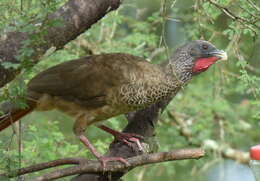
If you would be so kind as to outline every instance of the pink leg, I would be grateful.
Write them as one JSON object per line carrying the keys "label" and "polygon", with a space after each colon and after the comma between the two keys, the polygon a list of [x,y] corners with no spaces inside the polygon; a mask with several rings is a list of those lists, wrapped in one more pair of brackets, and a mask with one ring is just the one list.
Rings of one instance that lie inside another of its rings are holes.
{"label": "pink leg", "polygon": [[133,147],[130,142],[135,142],[138,147],[139,151],[143,151],[143,148],[140,142],[140,139],[143,139],[143,137],[139,135],[130,133],[125,133],[119,132],[108,127],[103,125],[101,125],[97,126],[97,127],[113,135],[114,136],[116,140],[121,141],[125,143],[130,147],[133,148]]}
{"label": "pink leg", "polygon": [[101,163],[103,168],[106,168],[106,162],[111,161],[119,161],[127,165],[129,165],[129,164],[124,158],[120,157],[104,157],[99,153],[97,152],[95,148],[90,142],[87,138],[86,136],[82,135],[80,135],[79,138],[80,140],[91,152]]}

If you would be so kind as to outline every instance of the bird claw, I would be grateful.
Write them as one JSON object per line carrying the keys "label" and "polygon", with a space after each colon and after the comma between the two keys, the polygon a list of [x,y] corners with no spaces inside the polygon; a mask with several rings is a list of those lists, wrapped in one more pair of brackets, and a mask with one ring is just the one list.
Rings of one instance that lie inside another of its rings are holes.
{"label": "bird claw", "polygon": [[133,145],[130,143],[135,143],[137,146],[139,151],[144,151],[144,149],[140,141],[141,140],[145,139],[144,138],[143,136],[132,133],[121,133],[115,137],[115,139],[122,142],[126,144],[133,149],[134,149]]}
{"label": "bird claw", "polygon": [[132,143],[136,143],[137,147],[138,147],[138,151],[140,151],[144,152],[144,149],[141,144],[140,140],[144,140],[144,137],[140,135],[132,133],[125,133],[119,132],[108,127],[104,125],[99,125],[98,127],[103,130],[111,134],[115,137],[115,140],[113,141],[120,141],[124,143],[129,146],[129,147],[133,149],[133,151],[136,151],[134,145],[133,147]]}

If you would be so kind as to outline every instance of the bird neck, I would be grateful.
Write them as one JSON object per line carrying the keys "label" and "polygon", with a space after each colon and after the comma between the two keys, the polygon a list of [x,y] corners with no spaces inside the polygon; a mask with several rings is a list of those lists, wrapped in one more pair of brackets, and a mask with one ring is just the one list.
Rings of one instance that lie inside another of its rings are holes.
{"label": "bird neck", "polygon": [[180,61],[168,61],[163,64],[162,65],[163,68],[167,75],[168,75],[179,81],[183,84],[186,84],[190,79],[191,81],[192,75],[192,64],[190,63],[191,59],[190,61],[184,61],[188,63],[177,63]]}

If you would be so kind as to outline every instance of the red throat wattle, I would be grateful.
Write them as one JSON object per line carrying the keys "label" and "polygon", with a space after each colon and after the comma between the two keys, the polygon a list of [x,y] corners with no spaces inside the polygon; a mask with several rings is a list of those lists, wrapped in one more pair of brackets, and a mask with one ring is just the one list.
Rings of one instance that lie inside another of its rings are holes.
{"label": "red throat wattle", "polygon": [[219,59],[219,57],[212,56],[214,57],[201,58],[197,59],[194,66],[192,70],[194,74],[195,73],[198,73],[206,71],[207,69]]}

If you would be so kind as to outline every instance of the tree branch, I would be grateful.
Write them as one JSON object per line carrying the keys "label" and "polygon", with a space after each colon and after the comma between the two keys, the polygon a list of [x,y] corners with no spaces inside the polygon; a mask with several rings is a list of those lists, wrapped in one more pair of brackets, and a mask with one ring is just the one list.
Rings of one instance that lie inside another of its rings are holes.
{"label": "tree branch", "polygon": [[258,21],[259,21],[259,19],[255,21],[251,21],[240,16],[238,16],[236,15],[227,8],[220,5],[213,0],[207,0],[208,2],[217,8],[230,18],[235,21],[237,21],[242,24],[246,26],[246,27],[250,29],[254,32],[256,33],[256,30],[248,25],[251,25],[257,28],[258,29],[260,29],[260,26],[255,23]]}
{"label": "tree branch", "polygon": [[[33,33],[17,32],[10,32],[5,35],[0,37],[0,87],[2,87],[9,82],[21,71],[21,67],[17,70],[11,68],[7,69],[2,66],[2,63],[7,62],[18,64],[22,61],[18,59],[19,53],[24,46],[25,40],[31,40],[35,37],[42,37],[42,41],[37,40],[26,47],[32,49],[32,54],[25,59],[33,60],[32,64],[37,63],[41,57],[48,49],[52,48],[55,50],[61,49],[63,46],[75,38],[88,29],[99,20],[112,10],[117,9],[120,4],[120,0],[76,0],[70,0],[55,13],[49,15],[45,21],[41,23],[38,23],[33,26],[38,26]],[[46,28],[44,23],[45,22],[49,22],[55,20],[61,21],[62,25],[60,26],[53,26]]]}
{"label": "tree branch", "polygon": [[12,172],[12,174],[1,174],[0,177],[7,177],[11,178],[16,176],[34,172],[53,167],[70,164],[77,164],[77,166],[70,167],[62,169],[57,170],[31,180],[32,181],[48,181],[67,176],[72,175],[84,173],[95,173],[112,172],[116,172],[128,169],[131,169],[135,167],[150,164],[163,162],[168,161],[188,159],[198,159],[204,156],[204,151],[199,148],[194,148],[192,149],[185,149],[173,150],[169,152],[162,152],[150,154],[145,154],[127,159],[129,165],[125,165],[119,162],[109,162],[105,170],[104,171],[99,161],[87,160],[83,158],[68,158],[56,160],[49,162],[39,164],[17,170]]}
{"label": "tree branch", "polygon": [[63,158],[65,159],[61,159],[48,162],[37,164],[27,167],[12,171],[9,173],[0,174],[0,178],[3,177],[8,177],[10,178],[34,172],[39,171],[50,168],[64,165],[73,164],[81,164],[84,160],[84,162],[87,161],[80,158]]}
{"label": "tree branch", "polygon": [[230,145],[222,143],[219,143],[218,141],[211,139],[204,140],[203,143],[199,144],[195,144],[192,140],[193,136],[194,138],[196,136],[191,134],[192,132],[186,124],[185,118],[181,117],[180,115],[178,116],[177,112],[167,110],[168,115],[174,120],[179,128],[180,135],[184,137],[190,145],[198,147],[203,147],[206,151],[211,152],[217,152],[221,154],[223,156],[222,157],[226,158],[239,162],[239,163],[248,164],[250,160],[250,157],[248,152],[246,152],[236,149],[232,148]]}
{"label": "tree branch", "polygon": [[252,7],[259,12],[260,12],[260,8],[252,1],[251,0],[247,0],[248,2],[251,6]]}

